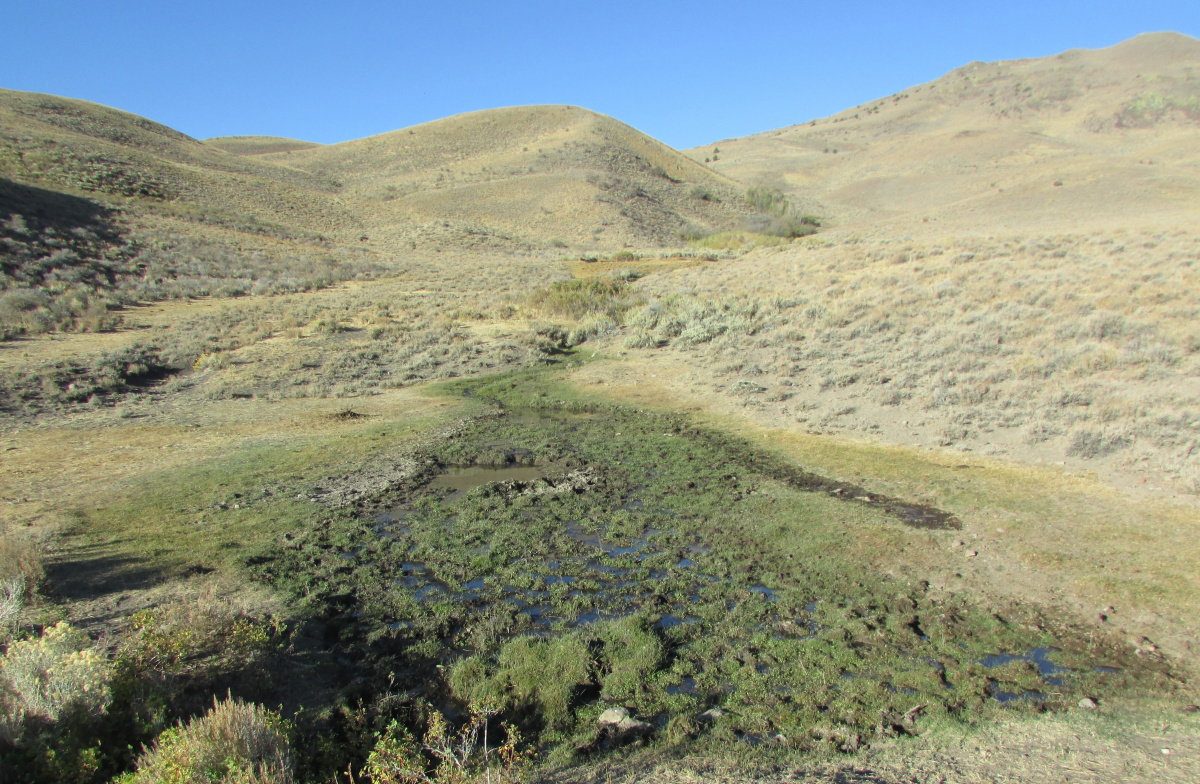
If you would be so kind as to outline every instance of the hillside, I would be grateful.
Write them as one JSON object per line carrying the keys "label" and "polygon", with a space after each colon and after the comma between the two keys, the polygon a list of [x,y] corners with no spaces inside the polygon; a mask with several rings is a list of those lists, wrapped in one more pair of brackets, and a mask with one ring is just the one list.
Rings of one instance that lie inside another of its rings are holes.
{"label": "hillside", "polygon": [[382,253],[460,251],[555,252],[572,246],[586,251],[679,244],[679,232],[688,222],[717,230],[737,225],[743,212],[740,186],[625,125],[587,110],[564,107],[531,107],[478,112],[362,140],[327,146],[271,137],[230,137],[202,142],[145,118],[83,101],[7,90],[0,91],[0,177],[25,185],[110,200],[117,199],[137,224],[171,232],[202,234],[237,245],[248,235],[320,246],[330,242]]}
{"label": "hillside", "polygon": [[204,143],[235,155],[248,157],[276,153],[286,153],[291,151],[307,149],[320,146],[316,143],[280,137],[264,136],[230,136],[205,139]]}
{"label": "hillside", "polygon": [[828,117],[688,151],[698,161],[721,150],[711,168],[747,183],[763,180],[826,205],[823,212],[843,224],[929,225],[929,230],[1066,230],[1114,225],[1151,226],[1193,221],[1200,215],[1200,40],[1173,33],[1145,34],[1103,50],[1073,50],[1047,58],[968,64],[938,79]]}
{"label": "hillside", "polygon": [[271,161],[342,183],[346,196],[372,204],[370,228],[385,237],[419,245],[442,240],[445,226],[464,225],[484,242],[490,232],[532,247],[548,242],[557,246],[616,247],[675,244],[682,227],[690,221],[712,229],[734,228],[745,209],[739,200],[744,188],[614,119],[575,107],[537,105],[475,112],[356,141],[266,156]]}

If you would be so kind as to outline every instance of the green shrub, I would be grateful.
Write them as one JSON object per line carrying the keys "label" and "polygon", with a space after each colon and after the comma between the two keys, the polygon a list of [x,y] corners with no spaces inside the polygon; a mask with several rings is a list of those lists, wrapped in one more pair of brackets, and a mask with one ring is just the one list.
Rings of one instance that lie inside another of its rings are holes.
{"label": "green shrub", "polygon": [[665,342],[656,337],[651,333],[639,330],[627,336],[623,342],[624,347],[633,349],[644,348],[657,348]]}
{"label": "green shrub", "polygon": [[530,307],[547,315],[580,320],[590,316],[600,316],[619,321],[622,314],[633,305],[625,281],[614,278],[589,278],[556,282],[548,288],[534,293],[527,301]]}
{"label": "green shrub", "polygon": [[111,669],[105,657],[95,649],[87,635],[64,622],[45,629],[40,638],[14,642],[0,661],[0,679],[6,680],[10,698],[7,719],[11,725],[18,726],[27,718],[35,717],[54,723],[68,714],[82,718],[94,718],[103,714],[111,701],[110,679]]}
{"label": "green shrub", "polygon": [[799,213],[795,207],[780,190],[763,185],[748,188],[745,199],[749,205],[758,209],[759,213],[748,217],[744,223],[747,231],[759,234],[791,238],[806,236],[815,233],[820,226],[820,220],[815,216]]}
{"label": "green shrub", "polygon": [[792,238],[771,234],[756,233],[748,231],[725,231],[704,236],[692,241],[692,247],[714,250],[749,250],[760,247],[773,247],[788,244]]}
{"label": "green shrub", "polygon": [[680,181],[671,176],[669,172],[661,165],[655,165],[650,168],[649,172],[652,176],[664,179],[677,184]]}
{"label": "green shrub", "polygon": [[818,231],[818,225],[814,225],[811,217],[798,215],[789,211],[781,213],[761,213],[750,216],[745,219],[746,230],[753,233],[778,237],[793,238],[808,236]]}
{"label": "green shrub", "polygon": [[586,342],[589,338],[610,333],[619,326],[612,318],[602,317],[591,317],[584,320],[577,326],[569,331],[565,344],[570,347],[579,345]]}
{"label": "green shrub", "polygon": [[406,728],[393,720],[383,733],[379,734],[377,741],[370,753],[363,774],[373,784],[411,784],[428,781],[425,770],[426,765],[421,748]]}
{"label": "green shrub", "polygon": [[293,764],[285,724],[279,715],[258,705],[228,698],[218,702],[214,697],[214,707],[203,716],[163,732],[152,747],[138,759],[136,772],[123,778],[123,784],[289,784],[293,781]]}
{"label": "green shrub", "polygon": [[746,193],[745,200],[748,204],[763,213],[772,214],[781,213],[789,210],[791,205],[786,197],[779,189],[763,185],[749,187]]}

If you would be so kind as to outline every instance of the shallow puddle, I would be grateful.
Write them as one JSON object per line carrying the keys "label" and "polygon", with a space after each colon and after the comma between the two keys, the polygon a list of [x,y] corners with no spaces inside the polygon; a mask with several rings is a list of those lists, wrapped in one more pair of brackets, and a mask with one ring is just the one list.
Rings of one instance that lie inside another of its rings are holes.
{"label": "shallow puddle", "polygon": [[517,465],[499,467],[474,466],[460,467],[453,467],[433,479],[429,486],[435,488],[445,488],[453,491],[450,497],[455,499],[471,489],[495,482],[514,481],[527,482],[542,478],[545,474],[545,468]]}

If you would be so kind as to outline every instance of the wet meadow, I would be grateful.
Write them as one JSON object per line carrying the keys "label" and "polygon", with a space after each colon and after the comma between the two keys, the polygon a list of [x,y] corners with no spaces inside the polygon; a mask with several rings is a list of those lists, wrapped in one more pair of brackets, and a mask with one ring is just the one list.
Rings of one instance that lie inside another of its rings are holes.
{"label": "wet meadow", "polygon": [[[999,711],[1052,712],[1125,694],[1171,691],[1177,682],[1168,665],[1084,630],[1048,610],[931,590],[916,570],[894,576],[873,567],[880,553],[929,546],[959,526],[952,516],[801,472],[750,443],[696,426],[684,417],[589,400],[561,382],[555,367],[442,383],[439,394],[466,400],[478,413],[412,456],[419,469],[381,493],[323,513],[308,526],[272,541],[245,560],[251,575],[288,596],[300,613],[321,622],[323,640],[357,683],[456,720],[484,707],[508,721],[526,745],[554,765],[575,764],[624,746],[653,744],[762,753],[760,747],[852,751],[881,737],[916,734],[943,723],[970,725]],[[620,730],[598,719],[615,706],[630,716]]]}

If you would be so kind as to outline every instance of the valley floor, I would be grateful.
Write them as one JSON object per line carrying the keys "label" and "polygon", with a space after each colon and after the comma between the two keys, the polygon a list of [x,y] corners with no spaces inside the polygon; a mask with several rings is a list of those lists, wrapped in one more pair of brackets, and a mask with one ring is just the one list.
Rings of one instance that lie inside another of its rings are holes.
{"label": "valley floor", "polygon": [[[0,518],[7,536],[45,543],[48,597],[26,620],[64,618],[97,634],[119,634],[136,610],[215,594],[255,615],[295,613],[294,599],[242,576],[247,557],[324,513],[377,496],[415,476],[411,459],[483,415],[473,402],[431,393],[428,384],[574,360],[561,380],[568,397],[672,415],[738,440],[803,471],[875,495],[943,509],[962,524],[958,530],[891,533],[896,550],[872,546],[855,554],[864,570],[986,606],[1024,605],[1060,615],[1089,636],[1170,668],[1178,688],[1169,695],[1127,692],[1096,710],[1013,716],[870,744],[846,757],[796,758],[765,749],[675,758],[670,748],[627,749],[608,762],[544,773],[545,781],[1191,781],[1200,776],[1193,674],[1200,649],[1200,511],[1196,510],[1199,342],[1193,331],[1200,238],[1178,231],[1084,236],[890,241],[831,234],[805,244],[717,255],[719,260],[655,270],[578,312],[532,309],[530,297],[569,277],[570,264],[554,260],[463,259],[455,270],[414,263],[404,275],[310,294],[172,303],[129,311],[123,331],[27,338],[0,344],[0,367],[27,405],[0,423]],[[67,384],[81,384],[107,357],[135,346],[199,355],[190,370],[87,402],[72,402]],[[865,543],[880,535],[855,523],[848,529]]]}

